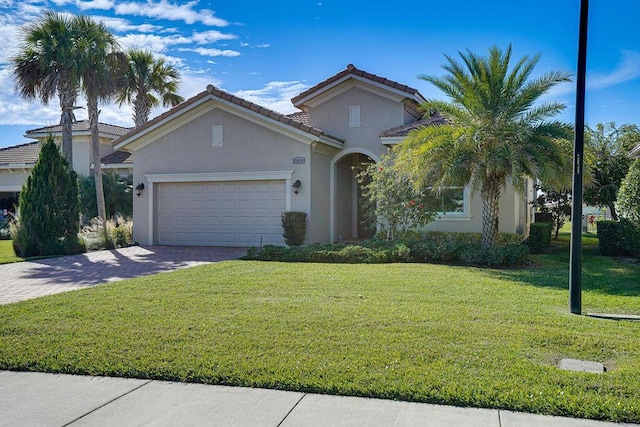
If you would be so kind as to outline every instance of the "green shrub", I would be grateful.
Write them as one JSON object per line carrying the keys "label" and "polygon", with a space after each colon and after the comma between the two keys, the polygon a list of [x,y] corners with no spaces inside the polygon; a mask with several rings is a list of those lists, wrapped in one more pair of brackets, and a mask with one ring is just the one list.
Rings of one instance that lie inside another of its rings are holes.
{"label": "green shrub", "polygon": [[620,224],[620,234],[619,247],[627,254],[636,257],[640,257],[640,225],[635,222],[621,217]]}
{"label": "green shrub", "polygon": [[527,262],[529,251],[528,246],[520,244],[511,244],[504,246],[496,246],[485,249],[470,249],[462,252],[459,259],[465,263],[477,265],[490,266],[508,266],[521,265]]}
{"label": "green shrub", "polygon": [[547,222],[540,222],[530,224],[530,232],[529,237],[526,242],[529,249],[532,254],[537,254],[545,252],[549,248],[551,241],[551,235],[553,228],[553,223]]}
{"label": "green shrub", "polygon": [[621,217],[623,217],[634,222],[636,226],[640,226],[640,158],[634,161],[622,182],[618,193],[616,206]]}
{"label": "green shrub", "polygon": [[622,218],[619,222],[615,221],[597,221],[597,233],[598,237],[600,254],[605,256],[624,255],[630,255],[636,257],[640,257],[640,228],[632,221]]}
{"label": "green shrub", "polygon": [[112,236],[114,243],[116,247],[124,247],[128,246],[131,241],[131,233],[124,227],[119,226],[114,228],[112,232]]}
{"label": "green shrub", "polygon": [[306,220],[307,214],[304,212],[291,211],[282,213],[282,226],[284,230],[283,235],[285,242],[288,246],[300,246],[304,242],[306,235]]}
{"label": "green shrub", "polygon": [[428,232],[421,238],[404,241],[370,240],[363,242],[359,245],[337,244],[313,244],[303,247],[290,247],[267,245],[260,250],[252,247],[242,259],[251,260],[292,262],[341,263],[385,263],[408,262],[431,262],[462,263],[479,265],[498,266],[520,265],[526,262],[529,248],[521,244],[521,236],[505,233],[500,235],[498,240],[503,244],[486,251],[481,250],[481,233],[460,233]]}
{"label": "green shrub", "polygon": [[70,168],[54,141],[51,135],[42,146],[38,160],[22,188],[19,200],[20,211],[19,218],[12,227],[11,233],[14,244],[16,255],[23,257],[43,255],[53,255],[77,253],[82,250],[83,245],[78,241],[79,223],[79,213],[78,190],[76,174]]}
{"label": "green shrub", "polygon": [[620,249],[618,244],[619,240],[619,222],[615,221],[608,220],[604,221],[597,221],[596,225],[597,227],[597,233],[599,250],[601,255],[610,256],[620,254]]}

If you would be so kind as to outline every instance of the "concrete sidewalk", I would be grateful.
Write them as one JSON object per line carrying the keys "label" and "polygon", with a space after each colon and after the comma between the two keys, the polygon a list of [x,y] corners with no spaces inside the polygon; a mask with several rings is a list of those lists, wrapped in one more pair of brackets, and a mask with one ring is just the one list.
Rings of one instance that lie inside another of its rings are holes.
{"label": "concrete sidewalk", "polygon": [[311,394],[273,390],[176,383],[146,380],[0,371],[0,426],[137,426],[142,425],[165,426],[439,426],[536,427],[595,427],[631,425],[485,409],[467,408],[363,398]]}

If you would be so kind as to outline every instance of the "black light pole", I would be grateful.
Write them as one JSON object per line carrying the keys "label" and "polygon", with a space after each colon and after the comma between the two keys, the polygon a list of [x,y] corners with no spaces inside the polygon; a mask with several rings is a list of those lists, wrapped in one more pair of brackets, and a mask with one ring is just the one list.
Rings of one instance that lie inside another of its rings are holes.
{"label": "black light pole", "polygon": [[571,237],[570,273],[569,278],[569,302],[571,314],[581,314],[581,287],[582,253],[582,218],[583,184],[584,131],[586,67],[588,14],[588,0],[581,0],[579,36],[577,73],[576,82],[577,89],[576,94],[575,134],[574,145],[573,168],[572,207],[571,220],[572,224]]}

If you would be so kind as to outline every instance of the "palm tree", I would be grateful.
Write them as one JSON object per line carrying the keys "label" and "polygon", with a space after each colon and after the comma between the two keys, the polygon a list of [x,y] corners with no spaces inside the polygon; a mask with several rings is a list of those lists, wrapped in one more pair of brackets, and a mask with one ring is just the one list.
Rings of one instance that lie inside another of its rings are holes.
{"label": "palm tree", "polygon": [[75,36],[71,18],[65,14],[47,11],[35,22],[27,25],[21,29],[24,39],[19,48],[20,53],[12,59],[11,73],[16,83],[17,90],[24,99],[39,99],[46,105],[53,96],[58,95],[61,111],[60,123],[62,128],[62,152],[68,163],[72,167],[72,123],[74,119],[73,111],[78,89],[77,84],[74,52]]}
{"label": "palm tree", "polygon": [[73,19],[73,24],[78,34],[75,55],[81,86],[86,96],[89,122],[91,133],[91,140],[93,167],[93,172],[95,183],[98,216],[104,227],[106,219],[105,203],[98,132],[98,118],[99,114],[98,105],[99,100],[108,100],[114,96],[117,90],[118,72],[123,69],[124,55],[120,51],[114,35],[101,23],[97,23],[87,16],[78,16]]}
{"label": "palm tree", "polygon": [[158,106],[161,102],[164,107],[175,106],[185,100],[177,92],[179,85],[179,75],[176,69],[170,65],[165,63],[164,58],[156,59],[151,52],[133,49],[127,53],[128,66],[117,100],[120,105],[127,103],[133,103],[133,118],[136,127],[142,125],[148,121],[151,108]]}
{"label": "palm tree", "polygon": [[539,60],[539,54],[533,57],[525,56],[510,68],[512,50],[510,45],[505,52],[494,46],[486,58],[470,52],[460,53],[461,63],[446,55],[447,63],[442,67],[449,73],[443,77],[419,76],[444,92],[451,100],[427,102],[423,107],[427,111],[434,109],[447,117],[449,124],[424,127],[413,132],[397,147],[398,165],[412,175],[423,186],[437,188],[470,184],[474,192],[479,190],[483,205],[482,226],[482,247],[487,248],[495,244],[499,228],[499,204],[501,189],[509,182],[518,190],[524,190],[527,178],[553,181],[552,177],[565,173],[572,163],[566,155],[566,143],[572,136],[572,127],[551,119],[565,108],[563,104],[552,102],[534,105],[538,99],[557,83],[571,81],[568,72],[554,71],[530,80],[532,72]]}

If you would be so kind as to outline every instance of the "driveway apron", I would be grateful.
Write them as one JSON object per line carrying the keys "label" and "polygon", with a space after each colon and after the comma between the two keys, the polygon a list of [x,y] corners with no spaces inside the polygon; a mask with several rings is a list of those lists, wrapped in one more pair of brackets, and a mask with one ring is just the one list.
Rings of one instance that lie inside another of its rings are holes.
{"label": "driveway apron", "polygon": [[0,265],[0,305],[52,294],[74,290],[114,281],[175,270],[219,261],[236,259],[246,253],[246,248],[206,247],[164,246],[137,246],[119,249],[99,251],[76,255]]}

